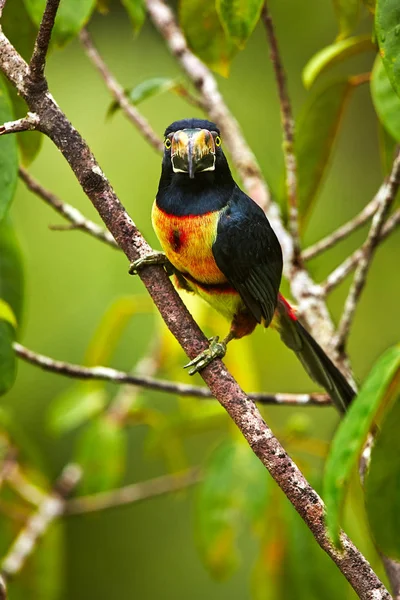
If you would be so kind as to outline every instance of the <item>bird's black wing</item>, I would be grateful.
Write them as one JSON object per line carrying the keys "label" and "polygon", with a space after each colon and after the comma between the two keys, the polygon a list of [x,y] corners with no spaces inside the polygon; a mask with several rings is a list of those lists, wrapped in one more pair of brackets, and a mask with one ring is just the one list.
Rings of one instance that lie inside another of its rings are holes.
{"label": "bird's black wing", "polygon": [[265,320],[267,326],[271,322],[277,303],[277,298],[281,279],[283,262],[280,244],[265,215],[260,207],[236,186],[226,208],[221,211],[217,229],[217,236],[212,248],[214,257],[217,265],[234,288],[238,291],[247,307],[258,322]]}

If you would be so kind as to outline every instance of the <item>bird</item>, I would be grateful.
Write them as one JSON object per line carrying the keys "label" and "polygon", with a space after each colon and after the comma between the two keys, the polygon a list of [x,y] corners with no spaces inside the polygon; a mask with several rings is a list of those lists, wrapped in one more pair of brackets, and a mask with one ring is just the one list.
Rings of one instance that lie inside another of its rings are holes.
{"label": "bird", "polygon": [[281,245],[264,212],[234,181],[223,150],[220,130],[216,124],[204,119],[191,118],[175,121],[165,129],[164,148],[160,180],[152,211],[152,224],[163,250],[149,255],[132,263],[130,273],[136,273],[147,264],[165,264],[177,287],[198,295],[231,322],[228,335],[220,341],[218,337],[210,338],[209,347],[186,365],[191,375],[202,370],[215,358],[225,356],[228,342],[251,334],[257,325],[276,328],[286,346],[293,350],[312,379],[326,390],[339,412],[344,414],[356,393],[343,375],[300,321],[291,305],[279,291],[282,276],[283,262]]}

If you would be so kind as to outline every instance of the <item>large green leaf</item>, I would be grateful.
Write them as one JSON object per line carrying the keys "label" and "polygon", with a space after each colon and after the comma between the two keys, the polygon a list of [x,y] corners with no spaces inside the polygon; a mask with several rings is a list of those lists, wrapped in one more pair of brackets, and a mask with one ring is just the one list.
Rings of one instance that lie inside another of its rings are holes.
{"label": "large green leaf", "polygon": [[[0,137],[0,222],[2,221],[9,207],[14,195],[16,187],[18,172],[18,166],[17,143],[15,135],[6,135]],[[6,86],[2,78],[0,78],[0,124],[13,120],[14,118],[12,109]]]}
{"label": "large green leaf", "polygon": [[232,39],[242,49],[255,27],[260,17],[261,10],[263,5],[263,0],[216,0],[216,8],[223,27],[228,37]]}
{"label": "large green leaf", "polygon": [[237,564],[238,560],[236,545],[236,539],[244,517],[254,524],[262,518],[268,497],[268,474],[258,459],[247,445],[241,441],[225,441],[214,451],[206,467],[204,480],[199,488],[196,506],[197,536],[202,557],[207,567],[216,578],[223,578],[230,574]]}
{"label": "large green leaf", "polygon": [[121,0],[121,1],[128,13],[135,33],[138,33],[142,27],[144,23],[146,15],[145,5],[144,0]]}
{"label": "large green leaf", "polygon": [[94,493],[107,490],[117,486],[123,473],[126,459],[126,434],[119,424],[105,415],[94,420],[85,430],[79,441],[76,457],[76,462],[81,465],[84,474],[81,488],[84,493]]}
{"label": "large green leaf", "polygon": [[381,59],[378,55],[372,72],[371,83],[371,93],[375,109],[381,122],[387,131],[398,141],[400,141],[400,98],[396,93],[388,77]]}
{"label": "large green leaf", "polygon": [[[380,550],[387,556],[400,560],[400,459],[400,398],[398,395],[397,400],[383,422],[379,436],[373,448],[369,472],[366,481],[366,502],[368,517],[374,537]],[[397,381],[397,391],[400,386],[400,381]]]}
{"label": "large green leaf", "polygon": [[1,309],[1,304],[0,306],[0,395],[5,393],[13,386],[16,376],[16,360],[15,353],[12,346],[15,338],[15,331],[14,327],[9,320],[5,320],[6,311]]}
{"label": "large green leaf", "polygon": [[16,318],[18,324],[20,324],[22,316],[24,284],[22,261],[22,257],[13,227],[8,217],[0,223],[0,298],[9,304]]}
{"label": "large green leaf", "polygon": [[214,2],[204,2],[204,0],[180,0],[179,8],[180,22],[186,36],[189,45],[195,54],[211,68],[222,75],[227,77],[232,58],[238,52],[238,46],[232,40],[227,38],[217,13]]}
{"label": "large green leaf", "polygon": [[[96,0],[63,0],[60,4],[52,34],[52,41],[60,47],[76,36],[89,20],[93,11],[96,6]],[[46,0],[24,0],[26,9],[35,24],[39,25],[41,21],[46,4]]]}
{"label": "large green leaf", "polygon": [[370,35],[359,35],[361,36],[352,37],[340,40],[324,48],[315,54],[307,63],[303,70],[302,77],[304,85],[307,89],[310,88],[320,74],[329,69],[335,64],[342,62],[350,57],[375,48]]}
{"label": "large green leaf", "polygon": [[29,61],[32,53],[37,32],[37,28],[33,23],[24,5],[24,0],[13,0],[10,2],[6,2],[2,16],[2,27],[6,35],[14,46],[26,61]]}
{"label": "large green leaf", "polygon": [[367,436],[373,425],[379,412],[385,408],[394,390],[393,386],[400,376],[400,344],[386,351],[375,364],[362,387],[357,397],[350,406],[348,411],[340,424],[334,437],[326,463],[323,490],[323,496],[327,509],[326,519],[329,532],[335,544],[339,544],[340,517],[347,487],[351,473],[358,461]]}
{"label": "large green leaf", "polygon": [[385,178],[390,172],[392,168],[395,155],[395,151],[397,146],[397,142],[392,136],[386,129],[382,124],[378,124],[378,128],[379,146],[382,169]]}
{"label": "large green leaf", "polygon": [[64,433],[76,428],[89,420],[98,414],[104,407],[106,403],[106,395],[103,389],[94,388],[85,384],[76,384],[69,388],[59,396],[51,403],[48,415],[48,422],[50,430],[55,434]]}
{"label": "large green leaf", "polygon": [[298,166],[298,200],[300,224],[304,225],[311,212],[315,199],[327,170],[339,127],[340,122],[346,103],[353,88],[352,81],[346,78],[329,82],[323,86],[319,86],[311,91],[304,107],[297,121],[296,127],[295,148]]}
{"label": "large green leaf", "polygon": [[381,56],[386,70],[393,87],[398,95],[400,95],[400,3],[396,0],[377,0],[376,6],[375,23],[375,27]]}
{"label": "large green leaf", "polygon": [[360,9],[360,0],[333,0],[335,10],[339,27],[339,39],[346,38],[352,33],[358,22]]}
{"label": "large green leaf", "polygon": [[[130,90],[124,90],[132,105],[136,105],[147,99],[158,95],[168,91],[174,91],[183,87],[175,79],[160,77],[157,77],[149,79],[142,82]],[[107,113],[107,116],[111,116],[120,108],[120,104],[114,100],[110,106]]]}

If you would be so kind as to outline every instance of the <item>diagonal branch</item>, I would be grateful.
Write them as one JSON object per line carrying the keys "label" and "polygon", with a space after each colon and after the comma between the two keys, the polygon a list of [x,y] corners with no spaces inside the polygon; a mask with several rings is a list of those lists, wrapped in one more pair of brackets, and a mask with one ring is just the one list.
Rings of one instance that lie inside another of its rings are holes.
{"label": "diagonal branch", "polygon": [[[214,360],[201,374],[211,391],[228,413],[256,454],[286,495],[312,532],[316,540],[339,568],[362,600],[370,600],[373,594],[382,600],[389,600],[390,595],[365,558],[342,531],[341,536],[342,550],[338,551],[329,540],[324,523],[324,505],[297,466],[290,458],[262,417],[256,406],[245,394],[220,360]],[[37,112],[40,119],[40,130],[47,135],[62,152],[85,192],[97,210],[116,241],[131,262],[148,254],[151,249],[127,214],[90,150],[78,132],[45,89],[41,93],[30,94],[28,80],[29,68],[1,31],[0,33],[0,68],[15,86],[26,101],[31,111]],[[140,271],[140,276],[170,330],[180,343],[190,359],[207,347],[207,341],[173,287],[162,266],[149,266]],[[148,4],[157,0],[147,0]]]}
{"label": "diagonal branch", "polygon": [[[102,366],[88,367],[56,360],[44,355],[36,353],[18,343],[14,343],[15,352],[21,359],[46,371],[57,373],[72,378],[83,380],[98,380],[109,381],[116,384],[126,384],[133,386],[186,396],[210,399],[215,398],[208,388],[164,380],[141,374],[132,374]],[[292,406],[297,405],[306,406],[310,405],[319,406],[330,406],[331,402],[328,396],[320,393],[306,394],[277,393],[272,394],[254,392],[248,394],[249,398],[262,404],[271,404]]]}
{"label": "diagonal branch", "polygon": [[379,204],[379,200],[378,196],[375,196],[372,201],[368,203],[360,213],[330,234],[313,245],[305,249],[302,253],[303,260],[309,260],[335,245],[339,241],[343,239],[355,231],[368,221],[373,216],[377,209]]}
{"label": "diagonal branch", "polygon": [[147,120],[143,116],[130,102],[123,89],[112,74],[108,68],[94,45],[92,40],[87,30],[83,29],[80,33],[79,37],[88,57],[98,70],[110,92],[124,113],[127,117],[147,140],[154,149],[160,152],[163,152],[163,143],[160,137],[156,134]]}
{"label": "diagonal branch", "polygon": [[74,207],[62,201],[54,194],[42,186],[38,181],[34,179],[24,167],[19,166],[19,176],[30,190],[42,199],[70,222],[74,229],[79,229],[93,236],[114,248],[119,249],[113,237],[108,230],[105,230],[101,227],[88,219]]}
{"label": "diagonal branch", "polygon": [[[329,275],[324,283],[321,283],[321,288],[323,295],[327,295],[330,292],[345,279],[350,272],[355,268],[361,259],[363,254],[362,249],[358,248],[340,265]],[[400,224],[400,209],[397,209],[387,220],[381,231],[379,238],[379,243],[385,240]]]}
{"label": "diagonal branch", "polygon": [[201,479],[201,475],[198,468],[194,468],[185,472],[162,476],[142,482],[129,485],[113,490],[96,494],[74,498],[68,501],[65,505],[64,514],[68,515],[72,515],[105,510],[120,506],[126,505],[182,490],[197,484]]}
{"label": "diagonal branch", "polygon": [[3,135],[25,131],[33,130],[37,129],[39,122],[38,116],[34,113],[28,112],[27,116],[14,121],[3,123],[5,124],[0,125],[0,135]]}
{"label": "diagonal branch", "polygon": [[265,27],[270,47],[270,55],[275,74],[279,99],[284,142],[283,146],[286,172],[286,185],[288,197],[289,215],[289,230],[293,239],[293,245],[294,261],[297,265],[301,259],[299,226],[298,203],[297,163],[294,146],[294,133],[295,125],[288,93],[286,81],[286,77],[271,16],[269,12],[267,2],[265,2],[262,9],[261,17]]}
{"label": "diagonal branch", "polygon": [[32,83],[36,84],[44,82],[44,75],[46,59],[54,24],[60,1],[61,0],[47,0],[45,9],[39,29],[29,67],[30,67],[30,78]]}
{"label": "diagonal branch", "polygon": [[35,548],[37,543],[55,519],[61,515],[63,511],[66,497],[71,493],[78,483],[80,479],[81,473],[80,469],[74,465],[68,465],[61,474],[52,492],[44,497],[37,509],[28,520],[26,524],[17,536],[14,542],[1,563],[1,574],[6,580],[19,572]]}
{"label": "diagonal branch", "polygon": [[371,265],[374,254],[379,242],[385,219],[394,200],[400,184],[400,149],[394,160],[391,172],[388,181],[383,184],[378,193],[378,208],[373,218],[370,230],[367,239],[361,248],[361,255],[349,293],[345,303],[344,310],[339,325],[335,343],[341,353],[344,349],[358,302],[365,285],[367,274]]}

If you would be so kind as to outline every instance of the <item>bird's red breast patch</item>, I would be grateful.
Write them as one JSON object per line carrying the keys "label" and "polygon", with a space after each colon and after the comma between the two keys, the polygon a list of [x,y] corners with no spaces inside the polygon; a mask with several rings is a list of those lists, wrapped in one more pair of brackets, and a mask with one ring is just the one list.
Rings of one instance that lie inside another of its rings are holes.
{"label": "bird's red breast patch", "polygon": [[152,213],[152,223],[164,251],[171,263],[182,273],[186,273],[199,282],[209,284],[221,284],[227,281],[225,277],[216,264],[212,250],[212,246],[216,238],[219,212],[215,211],[201,215],[176,216],[163,211],[154,202]]}

